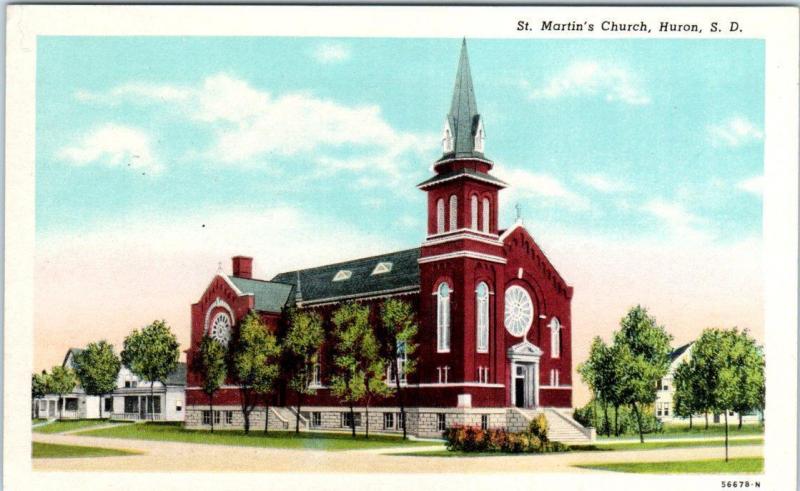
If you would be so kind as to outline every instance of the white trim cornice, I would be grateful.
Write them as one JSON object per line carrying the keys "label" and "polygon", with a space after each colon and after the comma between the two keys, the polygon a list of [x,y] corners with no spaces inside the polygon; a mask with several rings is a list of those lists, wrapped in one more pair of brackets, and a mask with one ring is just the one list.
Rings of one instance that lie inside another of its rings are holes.
{"label": "white trim cornice", "polygon": [[463,257],[488,261],[503,264],[507,264],[507,259],[497,256],[469,251],[458,251],[460,252],[449,253],[419,258],[417,263],[421,264],[443,260]]}
{"label": "white trim cornice", "polygon": [[459,173],[450,177],[439,180],[432,182],[426,184],[418,185],[418,189],[423,190],[430,187],[438,185],[458,179],[463,178],[467,178],[475,180],[481,182],[490,184],[498,187],[501,189],[506,188],[508,185],[504,183],[495,181],[490,179],[481,178],[472,174],[463,173]]}
{"label": "white trim cornice", "polygon": [[521,228],[523,227],[523,223],[521,219],[518,219],[518,220],[501,235],[500,234],[499,241],[504,242],[506,238],[512,234],[517,228]]}
{"label": "white trim cornice", "polygon": [[[422,247],[437,245],[451,242],[459,240],[470,240],[500,247],[502,247],[502,243],[495,237],[491,238],[473,235],[469,233],[458,233],[450,236],[439,236],[441,237],[430,236],[422,245]],[[470,230],[470,232],[474,232],[474,230]]]}

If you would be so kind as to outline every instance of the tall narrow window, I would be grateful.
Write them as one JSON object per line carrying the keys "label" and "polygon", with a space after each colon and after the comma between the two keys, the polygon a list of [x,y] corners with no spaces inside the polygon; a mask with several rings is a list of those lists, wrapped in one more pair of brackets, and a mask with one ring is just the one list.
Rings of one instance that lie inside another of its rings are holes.
{"label": "tall narrow window", "polygon": [[479,214],[478,209],[478,197],[474,195],[471,198],[471,227],[474,231],[479,229],[478,224],[478,218]]}
{"label": "tall narrow window", "polygon": [[437,351],[442,352],[449,352],[450,346],[450,289],[447,283],[443,282],[438,288],[437,293]]}
{"label": "tall narrow window", "polygon": [[489,234],[490,226],[490,201],[488,198],[484,198],[482,204],[482,231]]}
{"label": "tall narrow window", "polygon": [[551,321],[549,326],[551,330],[551,357],[556,358],[560,358],[561,348],[561,326],[559,320],[554,316]]}
{"label": "tall narrow window", "polygon": [[458,200],[455,195],[451,195],[449,202],[449,208],[450,206],[449,214],[450,212],[449,229],[451,231],[457,230],[458,205]]}
{"label": "tall narrow window", "polygon": [[438,199],[436,208],[437,220],[437,224],[436,233],[439,234],[444,233],[445,225],[445,205],[443,199]]}
{"label": "tall narrow window", "polygon": [[476,321],[477,329],[477,352],[487,352],[489,340],[489,289],[485,282],[480,282],[476,290],[476,311],[477,317]]}

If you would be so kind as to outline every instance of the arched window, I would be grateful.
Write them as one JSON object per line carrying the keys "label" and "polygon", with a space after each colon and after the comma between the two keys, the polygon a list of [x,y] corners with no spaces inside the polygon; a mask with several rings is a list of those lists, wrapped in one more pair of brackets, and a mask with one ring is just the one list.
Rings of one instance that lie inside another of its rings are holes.
{"label": "arched window", "polygon": [[449,213],[450,211],[450,217],[449,230],[453,231],[457,229],[458,204],[458,200],[455,195],[451,195],[449,203],[450,208]]}
{"label": "arched window", "polygon": [[445,225],[445,205],[443,199],[438,199],[436,208],[437,220],[437,224],[436,233],[440,234],[444,233]]}
{"label": "arched window", "polygon": [[551,358],[559,358],[561,351],[561,326],[559,320],[555,317],[553,317],[549,325],[551,332]]}
{"label": "arched window", "polygon": [[489,234],[490,226],[490,201],[488,198],[484,198],[482,204],[482,231]]}
{"label": "arched window", "polygon": [[489,289],[485,282],[480,282],[476,289],[476,311],[477,339],[476,346],[478,352],[488,352],[489,338]]}
{"label": "arched window", "polygon": [[478,197],[474,195],[471,198],[471,227],[474,231],[479,229],[478,224]]}
{"label": "arched window", "polygon": [[450,288],[446,282],[442,282],[437,289],[437,352],[449,352],[450,346]]}

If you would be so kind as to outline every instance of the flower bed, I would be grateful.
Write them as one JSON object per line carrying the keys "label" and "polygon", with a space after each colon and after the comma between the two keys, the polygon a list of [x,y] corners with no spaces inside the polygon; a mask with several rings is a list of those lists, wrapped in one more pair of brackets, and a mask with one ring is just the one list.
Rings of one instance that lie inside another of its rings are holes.
{"label": "flower bed", "polygon": [[569,447],[559,442],[551,441],[547,438],[547,421],[543,414],[531,421],[527,430],[519,433],[509,432],[504,429],[492,429],[484,430],[477,427],[469,426],[454,425],[446,430],[443,435],[446,441],[447,449],[452,451],[473,452],[535,453],[562,452],[568,451]]}

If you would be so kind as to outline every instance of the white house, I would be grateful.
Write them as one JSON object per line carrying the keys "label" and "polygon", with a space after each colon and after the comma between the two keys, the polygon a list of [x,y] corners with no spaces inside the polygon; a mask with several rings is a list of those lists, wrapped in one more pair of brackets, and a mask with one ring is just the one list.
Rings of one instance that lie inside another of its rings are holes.
{"label": "white house", "polygon": [[[682,361],[691,359],[691,353],[694,342],[690,342],[679,347],[672,351],[670,355],[670,366],[667,374],[661,381],[657,391],[657,395],[654,407],[656,417],[661,421],[667,423],[688,423],[688,418],[679,417],[674,414],[674,404],[673,400],[675,391],[674,382],[674,375],[677,368]],[[743,422],[758,422],[760,417],[756,412],[751,414],[743,414],[742,418]],[[713,418],[713,423],[718,423],[724,421],[724,415],[720,414],[708,415]],[[728,417],[730,422],[733,420],[738,421],[738,413],[730,411]],[[704,418],[704,414],[699,414],[692,416],[695,418]]]}
{"label": "white house", "polygon": [[185,409],[186,363],[179,363],[175,370],[167,376],[166,385],[159,382],[153,382],[153,393],[151,397],[151,383],[141,380],[126,367],[122,367],[118,375],[117,388],[113,394],[113,407],[110,415],[111,419],[126,420],[184,421]]}
{"label": "white house", "polygon": [[[158,421],[184,421],[186,371],[186,363],[179,363],[175,370],[167,377],[166,386],[159,382],[154,382],[152,400],[150,390],[150,383],[142,381],[125,366],[120,369],[117,380],[117,387],[112,394],[103,397],[87,395],[79,384],[71,393],[62,396],[63,409],[59,415],[58,394],[49,394],[33,401],[33,416],[41,418],[88,419],[147,420],[152,419]],[[74,357],[83,350],[76,348],[69,348],[61,366],[71,369],[75,368]]]}

